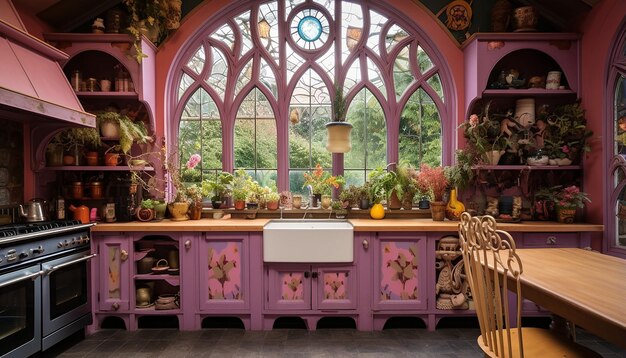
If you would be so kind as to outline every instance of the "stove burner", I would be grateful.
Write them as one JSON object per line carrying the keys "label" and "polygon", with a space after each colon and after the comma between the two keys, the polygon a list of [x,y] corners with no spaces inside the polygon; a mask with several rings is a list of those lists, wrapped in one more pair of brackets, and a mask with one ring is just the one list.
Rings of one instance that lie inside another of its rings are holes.
{"label": "stove burner", "polygon": [[63,221],[33,222],[32,223],[16,224],[11,224],[0,226],[0,238],[6,238],[18,235],[48,230],[56,228],[73,226],[82,224],[80,220],[65,220]]}

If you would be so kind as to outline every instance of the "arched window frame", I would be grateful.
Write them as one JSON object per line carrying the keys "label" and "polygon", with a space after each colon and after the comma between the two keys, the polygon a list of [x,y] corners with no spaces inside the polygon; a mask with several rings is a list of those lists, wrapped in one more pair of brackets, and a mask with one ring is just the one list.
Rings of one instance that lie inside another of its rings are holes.
{"label": "arched window frame", "polygon": [[[361,4],[384,15],[398,25],[411,32],[409,38],[403,40],[394,47],[393,51],[398,51],[409,42],[412,51],[416,51],[418,45],[428,54],[433,66],[406,89],[404,95],[396,101],[393,87],[387,85],[388,99],[393,94],[393,102],[381,101],[387,124],[387,163],[398,162],[398,145],[400,116],[405,105],[411,94],[435,72],[439,74],[445,103],[439,99],[439,95],[428,86],[422,87],[437,103],[441,123],[442,139],[442,165],[451,164],[457,143],[456,122],[454,115],[457,111],[457,95],[451,69],[436,45],[419,25],[408,18],[405,13],[373,0],[364,0]],[[232,22],[232,16],[250,10],[250,23],[258,23],[258,5],[266,2],[247,0],[226,6],[206,19],[205,26],[199,27],[198,31],[188,38],[175,57],[173,65],[167,76],[165,112],[166,116],[165,126],[168,148],[177,148],[178,122],[188,96],[178,97],[178,90],[183,69],[187,61],[201,44],[205,46],[211,42],[210,34],[225,23],[219,19],[228,18],[227,22]],[[289,112],[288,99],[279,99],[276,106],[271,101],[277,120],[278,158],[278,189],[283,190],[289,186],[288,170],[289,166],[288,149],[288,120]],[[234,118],[236,110],[229,113],[221,113],[223,134],[222,149],[222,160],[223,170],[232,172],[234,164],[233,152]],[[333,173],[341,174],[343,170],[342,154],[333,154]],[[254,57],[255,61],[254,71],[258,71],[260,53],[254,50],[245,55]],[[278,28],[280,38],[285,38],[289,23],[285,22],[285,26]],[[284,6],[278,6],[278,17],[284,20],[286,11]],[[317,0],[305,0],[296,7],[322,2]],[[384,41],[380,43],[381,56],[391,56],[386,52]],[[286,79],[286,70],[283,65],[276,75]],[[235,41],[233,53],[240,51],[241,45],[239,41]],[[369,26],[369,17],[364,14],[363,27]],[[365,54],[357,52],[349,56],[361,58]],[[342,64],[347,72],[350,57]],[[286,83],[279,83],[279,93],[286,87]],[[232,54],[228,53],[227,59],[232,66]],[[388,22],[381,31],[385,31],[392,25]],[[253,36],[258,31],[255,25],[251,29]],[[411,66],[419,66],[412,56]],[[287,93],[291,94],[294,86],[288,86]],[[332,83],[329,83],[330,95],[333,96]],[[231,77],[235,71],[229,71],[227,76]],[[229,106],[236,106],[236,102],[229,102]],[[353,97],[355,93],[349,93],[346,97]],[[229,98],[230,94],[228,89],[225,98]],[[241,34],[235,29],[238,39]],[[205,75],[206,66],[200,75]],[[380,91],[371,91],[380,96]],[[266,55],[266,60],[270,61],[271,57]],[[248,61],[239,60],[243,65]],[[279,4],[285,3],[281,0]]]}
{"label": "arched window frame", "polygon": [[617,256],[626,257],[626,246],[619,247],[615,241],[619,234],[617,228],[618,221],[616,204],[619,197],[623,190],[626,190],[626,179],[620,181],[617,177],[621,174],[625,179],[626,177],[626,155],[616,153],[617,146],[615,140],[617,119],[618,121],[615,105],[616,91],[620,75],[626,78],[626,19],[622,23],[613,42],[613,46],[609,60],[606,82],[606,93],[610,95],[606,97],[605,112],[606,123],[605,126],[605,136],[606,160],[608,171],[606,186],[606,199],[604,221],[605,229],[605,239],[603,245],[604,251]]}

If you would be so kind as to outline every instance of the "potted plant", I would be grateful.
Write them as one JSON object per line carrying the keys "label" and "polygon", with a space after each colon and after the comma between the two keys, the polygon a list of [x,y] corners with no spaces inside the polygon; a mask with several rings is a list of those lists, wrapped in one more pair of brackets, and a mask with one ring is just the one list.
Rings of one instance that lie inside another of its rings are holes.
{"label": "potted plant", "polygon": [[83,155],[85,147],[96,149],[100,147],[101,145],[100,137],[97,130],[93,128],[72,127],[61,131],[54,135],[49,145],[51,150],[61,150],[58,148],[62,147],[64,153],[62,161],[62,165],[81,165],[81,159]]}
{"label": "potted plant", "polygon": [[577,208],[583,208],[586,203],[591,202],[587,194],[583,192],[576,185],[572,185],[564,188],[561,186],[556,186],[538,191],[536,197],[545,198],[543,199],[552,201],[556,210],[557,221],[563,223],[573,223],[575,220],[575,216]]}
{"label": "potted plant", "polygon": [[416,170],[408,162],[401,162],[396,167],[395,171],[396,173],[396,184],[392,191],[391,196],[395,195],[400,201],[402,209],[407,210],[411,210],[413,205],[413,200],[415,196],[417,189],[415,181],[415,178],[417,174]]}
{"label": "potted plant", "polygon": [[136,216],[139,221],[144,221],[144,222],[152,220],[155,216],[154,208],[155,206],[155,201],[151,199],[146,199],[141,201],[140,207],[137,211]]}
{"label": "potted plant", "polygon": [[385,215],[384,208],[381,202],[390,196],[390,194],[396,184],[397,174],[392,171],[388,171],[382,167],[378,167],[369,173],[368,177],[370,184],[370,197],[374,204],[370,210],[370,216],[374,219],[382,219]]}
{"label": "potted plant", "polygon": [[343,87],[338,83],[336,83],[335,90],[335,96],[332,103],[333,115],[333,121],[326,124],[328,134],[327,145],[326,147],[328,151],[335,153],[345,153],[351,150],[350,134],[353,127],[350,123],[346,122],[347,108],[347,104],[346,99],[343,95]]}
{"label": "potted plant", "polygon": [[417,186],[420,188],[427,189],[429,193],[432,217],[434,221],[443,221],[445,217],[445,210],[446,204],[443,199],[448,183],[443,167],[432,167],[425,163],[423,163],[420,168],[417,178]]}
{"label": "potted plant", "polygon": [[243,210],[246,206],[246,200],[248,193],[248,181],[251,180],[250,176],[242,169],[236,170],[233,176],[232,187],[232,191],[233,203],[236,210]]}
{"label": "potted plant", "polygon": [[119,144],[115,146],[115,150],[125,154],[129,152],[133,143],[149,143],[153,141],[152,137],[148,135],[147,130],[143,121],[133,121],[129,116],[113,111],[105,111],[97,114],[96,117],[97,121],[102,137],[110,139],[119,139]]}
{"label": "potted plant", "polygon": [[339,200],[342,204],[342,208],[349,210],[354,206],[356,206],[359,204],[360,188],[359,186],[352,185],[342,190],[339,196]]}
{"label": "potted plant", "polygon": [[216,209],[220,208],[225,200],[231,195],[232,191],[232,187],[234,178],[232,174],[228,172],[222,172],[214,179],[207,179],[203,180],[202,185],[202,190],[203,196],[211,198],[212,206],[215,210]]}
{"label": "potted plant", "polygon": [[280,196],[277,192],[273,191],[269,191],[271,192],[265,194],[265,196],[266,206],[268,210],[277,210],[279,207]]}
{"label": "potted plant", "polygon": [[332,211],[334,212],[337,219],[344,219],[349,211],[344,207],[344,205],[342,201],[333,201],[331,204]]}
{"label": "potted plant", "polygon": [[189,203],[189,213],[190,219],[195,220],[200,220],[202,213],[202,190],[200,186],[196,184],[192,184],[185,187],[185,194],[188,199]]}

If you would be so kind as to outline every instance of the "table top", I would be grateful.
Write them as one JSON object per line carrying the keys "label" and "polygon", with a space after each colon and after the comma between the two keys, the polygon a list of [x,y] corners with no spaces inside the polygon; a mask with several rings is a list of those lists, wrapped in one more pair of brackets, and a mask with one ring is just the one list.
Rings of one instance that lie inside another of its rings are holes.
{"label": "table top", "polygon": [[[263,226],[271,219],[259,218],[251,220],[245,219],[214,219],[205,218],[198,220],[174,221],[167,219],[161,221],[117,223],[100,223],[91,229],[98,232],[117,231],[143,231],[147,232],[156,231],[160,232],[167,231],[184,231],[188,232],[207,231],[263,231]],[[349,219],[348,221],[354,226],[354,230],[364,232],[372,231],[385,232],[458,232],[458,221],[435,221],[431,219],[417,218],[415,219],[386,219],[382,220],[364,219]],[[530,221],[518,223],[498,223],[498,229],[506,230],[512,232],[603,232],[603,225],[582,223],[570,224],[564,224],[553,222]]]}
{"label": "table top", "polygon": [[522,296],[533,301],[552,312],[584,328],[594,334],[625,348],[626,326],[626,260],[592,251],[575,248],[549,248],[545,249],[518,249],[517,251],[523,266],[523,272],[521,276]]}

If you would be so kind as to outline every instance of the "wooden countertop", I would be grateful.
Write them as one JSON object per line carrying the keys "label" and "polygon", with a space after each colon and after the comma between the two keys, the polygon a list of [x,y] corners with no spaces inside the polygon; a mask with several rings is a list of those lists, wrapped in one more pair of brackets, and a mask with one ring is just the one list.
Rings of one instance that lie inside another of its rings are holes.
{"label": "wooden countertop", "polygon": [[[199,220],[173,221],[166,219],[159,222],[99,223],[91,229],[95,232],[129,231],[140,232],[166,232],[229,231],[254,231],[259,232],[263,231],[263,226],[271,219],[259,218],[251,220],[245,219],[216,219],[204,218]],[[354,227],[355,231],[366,232],[370,231],[385,232],[452,232],[458,230],[458,222],[448,220],[441,222],[421,218],[423,219],[385,219],[381,220],[365,219],[352,219],[348,220]],[[498,229],[513,232],[602,232],[604,229],[603,225],[578,223],[572,224],[564,224],[553,222],[529,221],[518,223],[498,223]]]}

